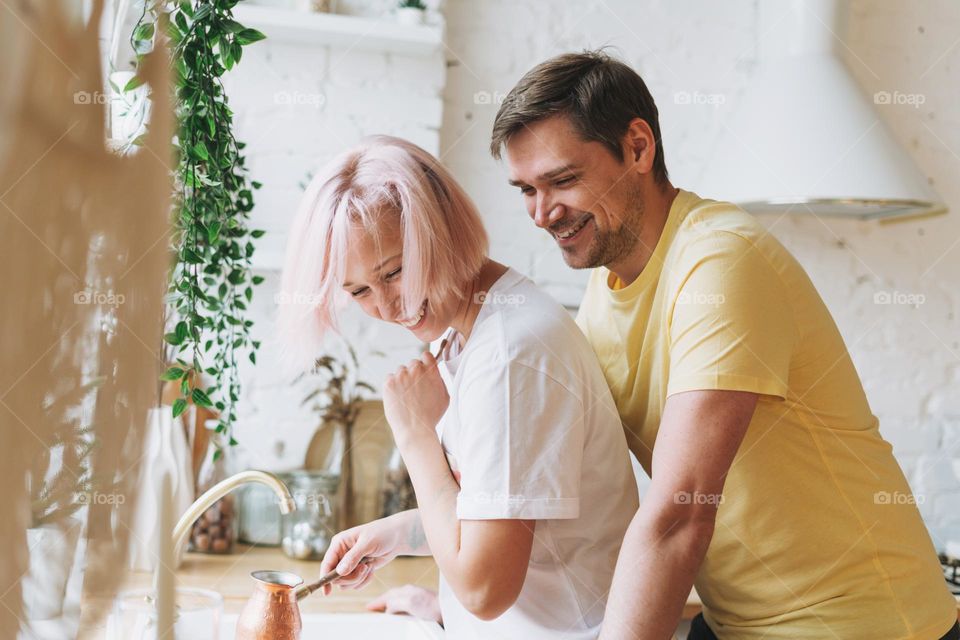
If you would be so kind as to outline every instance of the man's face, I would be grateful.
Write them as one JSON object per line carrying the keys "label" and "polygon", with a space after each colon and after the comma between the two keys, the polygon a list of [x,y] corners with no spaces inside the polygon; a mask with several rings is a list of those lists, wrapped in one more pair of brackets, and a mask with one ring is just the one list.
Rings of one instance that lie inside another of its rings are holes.
{"label": "man's face", "polygon": [[510,175],[510,183],[521,190],[529,214],[538,226],[550,232],[560,248],[568,266],[579,269],[609,265],[625,258],[637,245],[643,214],[643,194],[641,177],[630,157],[623,163],[601,143],[583,140],[565,116],[554,116],[532,124],[513,135],[504,149]]}

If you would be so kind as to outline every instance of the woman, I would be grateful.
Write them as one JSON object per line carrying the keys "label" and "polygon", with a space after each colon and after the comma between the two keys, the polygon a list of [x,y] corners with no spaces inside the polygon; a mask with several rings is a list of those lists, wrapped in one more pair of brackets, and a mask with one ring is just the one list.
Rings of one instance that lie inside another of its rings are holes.
{"label": "woman", "polygon": [[443,338],[437,360],[429,351],[388,378],[383,389],[384,411],[413,482],[420,508],[372,522],[335,535],[320,571],[339,570],[341,585],[362,588],[376,570],[400,554],[433,554],[441,573],[439,603],[446,632],[454,638],[596,638],[623,534],[637,506],[637,492],[620,420],[594,354],[568,313],[524,276],[487,257],[487,237],[474,205],[439,162],[417,146],[393,137],[375,136],[333,160],[310,184],[292,230],[283,280],[284,299],[298,303],[281,307],[282,334],[295,349],[315,354],[325,331],[334,327],[337,300],[352,298],[370,317],[403,325],[425,344]]}

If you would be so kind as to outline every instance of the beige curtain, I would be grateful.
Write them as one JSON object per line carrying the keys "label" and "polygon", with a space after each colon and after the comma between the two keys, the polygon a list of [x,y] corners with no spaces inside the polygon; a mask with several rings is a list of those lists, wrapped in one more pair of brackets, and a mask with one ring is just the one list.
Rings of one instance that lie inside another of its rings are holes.
{"label": "beige curtain", "polygon": [[[3,285],[0,289],[0,429],[0,486],[4,492],[0,505],[0,638],[14,638],[23,621],[20,581],[29,566],[25,532],[32,522],[28,469],[63,434],[91,427],[93,487],[102,495],[123,497],[88,507],[88,564],[84,588],[109,594],[116,588],[127,547],[126,521],[137,499],[134,483],[147,409],[158,403],[162,304],[169,262],[168,243],[172,118],[164,47],[148,63],[144,73],[153,91],[151,130],[144,147],[129,157],[111,155],[105,142],[105,108],[98,35],[103,0],[95,0],[88,26],[64,11],[74,11],[78,0],[9,1],[1,6],[4,100],[0,107],[0,255]],[[79,480],[83,474],[81,460],[67,451],[52,472]]]}

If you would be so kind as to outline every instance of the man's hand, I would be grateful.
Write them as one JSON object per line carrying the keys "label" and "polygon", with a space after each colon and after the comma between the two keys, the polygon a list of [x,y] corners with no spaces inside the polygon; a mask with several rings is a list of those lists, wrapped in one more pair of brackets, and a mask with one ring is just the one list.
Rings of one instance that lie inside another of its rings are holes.
{"label": "man's hand", "polygon": [[434,591],[410,584],[395,588],[389,590],[366,605],[367,610],[372,611],[384,612],[388,614],[407,614],[417,618],[436,622],[442,625],[442,617],[437,594]]}
{"label": "man's hand", "polygon": [[439,372],[437,362],[427,350],[421,357],[400,368],[385,381],[383,392],[385,414],[399,446],[418,437],[427,435],[436,438],[434,430],[449,405],[449,396]]}
{"label": "man's hand", "polygon": [[653,453],[651,485],[641,500],[641,506],[627,530],[618,560],[600,639],[663,640],[671,638],[678,624],[685,603],[711,540],[725,479],[749,425],[758,397],[755,393],[711,390],[679,393],[667,398]]}

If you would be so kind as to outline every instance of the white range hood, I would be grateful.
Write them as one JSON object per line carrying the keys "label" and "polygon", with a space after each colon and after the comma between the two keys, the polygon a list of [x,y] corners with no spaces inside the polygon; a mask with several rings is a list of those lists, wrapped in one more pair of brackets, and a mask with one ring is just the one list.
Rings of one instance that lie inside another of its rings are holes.
{"label": "white range hood", "polygon": [[860,88],[838,53],[844,48],[847,3],[834,0],[793,0],[781,3],[759,2],[759,68],[743,96],[734,105],[734,117],[724,124],[723,134],[698,188],[711,197],[734,202],[754,213],[795,214],[885,220],[942,214],[948,210],[883,121],[878,110],[898,104],[914,104],[924,98],[896,86],[869,96]]}

